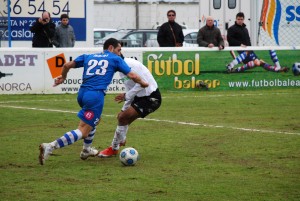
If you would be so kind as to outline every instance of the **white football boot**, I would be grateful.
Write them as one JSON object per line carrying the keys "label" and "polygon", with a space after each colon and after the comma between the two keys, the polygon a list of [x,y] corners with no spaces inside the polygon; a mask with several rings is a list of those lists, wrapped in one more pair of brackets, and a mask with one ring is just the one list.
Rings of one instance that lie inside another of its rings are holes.
{"label": "white football boot", "polygon": [[45,164],[45,160],[47,160],[52,152],[54,148],[48,143],[42,143],[39,147],[40,152],[39,157],[39,161],[41,165],[44,165]]}
{"label": "white football boot", "polygon": [[83,160],[85,160],[89,157],[91,156],[92,157],[97,156],[99,152],[98,150],[93,147],[88,147],[90,148],[83,148],[83,149],[80,154],[80,158]]}

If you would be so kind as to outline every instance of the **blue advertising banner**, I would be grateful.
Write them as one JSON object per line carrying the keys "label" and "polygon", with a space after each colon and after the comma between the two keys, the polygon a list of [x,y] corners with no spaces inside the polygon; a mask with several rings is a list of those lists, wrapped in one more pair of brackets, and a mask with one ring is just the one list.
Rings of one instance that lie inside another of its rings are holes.
{"label": "blue advertising banner", "polygon": [[[46,11],[50,12],[52,20],[57,26],[60,24],[60,14],[68,14],[70,18],[70,24],[74,29],[77,41],[86,41],[86,0],[77,0],[75,1],[65,0],[11,0],[10,8],[11,12],[11,17],[9,23],[11,27],[11,33],[10,31],[12,41],[31,41],[34,34],[30,32],[30,28],[36,20],[37,18],[41,17],[42,13]],[[2,40],[7,40],[9,35],[8,29],[2,28],[4,29],[0,29],[0,36],[2,36]],[[7,17],[0,17],[0,24],[7,24]],[[1,8],[1,13],[7,15],[7,9]],[[0,0],[1,2],[6,0]]]}

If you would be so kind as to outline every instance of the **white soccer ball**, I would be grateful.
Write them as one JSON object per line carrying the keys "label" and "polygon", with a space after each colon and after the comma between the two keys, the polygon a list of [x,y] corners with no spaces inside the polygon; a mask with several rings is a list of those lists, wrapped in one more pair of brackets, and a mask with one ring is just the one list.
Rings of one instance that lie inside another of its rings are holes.
{"label": "white soccer ball", "polygon": [[122,164],[126,166],[132,166],[136,164],[139,159],[139,155],[137,150],[131,147],[127,147],[129,148],[125,148],[120,152],[119,157]]}
{"label": "white soccer ball", "polygon": [[300,75],[300,62],[297,62],[293,64],[292,71],[295,76],[296,76]]}

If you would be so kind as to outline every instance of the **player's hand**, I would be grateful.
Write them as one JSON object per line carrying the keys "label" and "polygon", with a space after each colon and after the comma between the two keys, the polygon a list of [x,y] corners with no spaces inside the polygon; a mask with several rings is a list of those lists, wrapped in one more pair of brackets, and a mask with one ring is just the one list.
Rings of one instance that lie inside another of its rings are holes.
{"label": "player's hand", "polygon": [[115,101],[119,103],[122,103],[120,102],[125,101],[125,93],[120,93],[122,94],[118,94],[115,98]]}
{"label": "player's hand", "polygon": [[215,45],[211,43],[209,44],[208,45],[209,48],[213,48],[214,46]]}
{"label": "player's hand", "polygon": [[40,23],[44,25],[48,23],[48,21],[46,20],[44,20],[41,18],[38,19],[39,23]]}
{"label": "player's hand", "polygon": [[63,76],[61,75],[59,76],[54,79],[54,83],[53,87],[54,87],[64,82],[65,78],[61,77]]}

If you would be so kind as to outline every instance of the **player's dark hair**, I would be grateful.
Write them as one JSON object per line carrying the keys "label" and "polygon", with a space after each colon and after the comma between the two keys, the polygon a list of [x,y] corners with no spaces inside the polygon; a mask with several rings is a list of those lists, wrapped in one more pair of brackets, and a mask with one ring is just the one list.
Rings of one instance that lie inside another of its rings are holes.
{"label": "player's dark hair", "polygon": [[114,38],[110,38],[108,39],[104,42],[103,49],[106,50],[107,50],[110,45],[111,45],[115,48],[119,46],[118,45],[121,43],[116,39]]}
{"label": "player's dark hair", "polygon": [[169,10],[167,13],[168,16],[170,12],[171,13],[175,13],[174,14],[176,17],[176,13],[175,10]]}
{"label": "player's dark hair", "polygon": [[62,14],[60,17],[61,21],[63,18],[68,18],[69,20],[69,16],[66,14]]}
{"label": "player's dark hair", "polygon": [[243,12],[239,12],[238,14],[237,12],[236,18],[239,17],[245,18],[244,15],[244,13]]}

